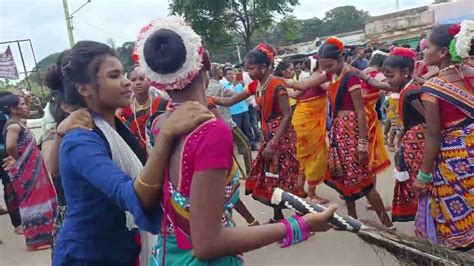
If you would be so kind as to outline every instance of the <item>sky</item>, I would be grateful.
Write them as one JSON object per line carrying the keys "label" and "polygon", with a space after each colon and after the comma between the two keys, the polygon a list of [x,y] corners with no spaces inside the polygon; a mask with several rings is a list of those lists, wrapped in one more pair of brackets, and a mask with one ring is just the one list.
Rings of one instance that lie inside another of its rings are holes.
{"label": "sky", "polygon": [[[36,57],[38,61],[50,54],[69,48],[68,38],[62,0],[0,0],[0,41],[7,41],[21,39],[31,39]],[[121,46],[122,42],[134,40],[138,32],[142,26],[154,19],[168,15],[168,0],[93,0],[75,14],[73,20],[75,40],[93,40],[103,42],[113,39],[116,46]],[[315,17],[324,18],[324,13],[333,8],[345,5],[353,5],[360,9],[366,10],[372,15],[380,15],[396,11],[396,0],[300,0],[300,5],[295,8],[293,14],[300,19],[305,19]],[[429,4],[434,0],[399,0],[400,10],[408,9]],[[27,69],[30,70],[34,65],[31,50],[28,43],[21,44]],[[19,71],[23,72],[17,44],[10,44]],[[70,14],[88,0],[68,0]],[[6,49],[6,45],[0,44],[0,48],[2,52]]]}

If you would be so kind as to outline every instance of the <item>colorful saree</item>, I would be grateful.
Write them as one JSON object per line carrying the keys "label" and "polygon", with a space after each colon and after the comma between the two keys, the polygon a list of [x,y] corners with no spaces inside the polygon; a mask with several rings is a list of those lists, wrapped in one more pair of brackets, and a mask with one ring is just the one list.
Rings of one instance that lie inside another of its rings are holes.
{"label": "colorful saree", "polygon": [[[150,259],[150,265],[189,265],[193,266],[220,265],[239,266],[243,264],[243,259],[239,256],[224,256],[208,261],[199,260],[194,255],[190,227],[190,196],[191,184],[194,172],[209,169],[221,168],[224,164],[230,166],[227,177],[227,184],[225,188],[225,203],[223,207],[222,223],[224,227],[235,227],[232,215],[233,208],[239,199],[239,176],[237,172],[237,166],[232,158],[232,138],[230,132],[223,132],[222,128],[227,127],[222,120],[211,120],[201,125],[185,137],[181,155],[178,185],[173,184],[170,179],[169,168],[165,180],[163,201],[162,205],[165,211],[165,218],[162,231]],[[229,135],[229,149],[228,156],[226,152],[222,153],[222,145],[217,145],[211,139],[216,135]],[[212,158],[218,155],[222,157],[229,157],[229,161],[222,159],[218,162]],[[156,134],[160,131],[152,125],[152,132]]]}
{"label": "colorful saree", "polygon": [[[380,173],[386,169],[390,166],[390,160],[387,153],[386,149],[385,149],[383,132],[381,123],[378,118],[376,107],[377,102],[380,98],[380,94],[379,90],[373,89],[367,83],[363,83],[362,92],[364,101],[364,105],[366,114],[367,130],[368,135],[369,139],[369,168],[372,174],[376,175]],[[378,74],[378,71],[374,71],[368,74],[373,78]]]}
{"label": "colorful saree", "polygon": [[[18,141],[18,152],[19,156],[13,168],[8,172],[13,188],[14,192],[18,198],[20,213],[27,247],[32,250],[42,247],[50,245],[52,240],[53,222],[55,211],[57,206],[55,190],[45,167],[41,153],[37,146],[34,135],[26,128],[21,125],[22,129]],[[9,125],[16,122],[7,122],[4,132]]]}
{"label": "colorful saree", "polygon": [[403,182],[396,180],[392,205],[392,222],[403,222],[414,221],[417,213],[418,205],[417,199],[411,188],[415,180],[423,160],[423,153],[426,127],[424,118],[412,105],[412,101],[419,100],[418,95],[420,86],[416,84],[411,83],[401,91],[398,109],[400,117],[403,123],[405,132],[401,140],[400,149],[397,154],[400,161],[396,163],[397,168],[404,164],[406,169],[397,169],[408,173],[409,179]]}
{"label": "colorful saree", "polygon": [[[265,159],[263,153],[270,140],[273,138],[278,131],[283,117],[281,113],[277,99],[278,95],[287,94],[283,86],[284,81],[278,78],[272,77],[263,95],[259,96],[257,100],[261,106],[262,114],[262,141],[256,158],[253,162],[252,168],[249,176],[245,183],[245,192],[265,204],[271,205],[271,198],[274,188],[277,187],[294,194],[298,196],[297,187],[297,183],[299,171],[299,163],[296,157],[296,135],[294,129],[290,122],[287,129],[279,141],[277,153],[272,161]],[[256,94],[255,90],[250,93]]]}
{"label": "colorful saree", "polygon": [[361,89],[360,82],[353,72],[346,68],[341,74],[339,78],[331,82],[329,92],[333,121],[329,138],[330,144],[328,162],[328,166],[330,171],[330,175],[325,181],[326,184],[339,192],[346,201],[354,201],[366,195],[373,189],[374,181],[374,175],[371,173],[367,164],[363,165],[359,164],[357,152],[357,148],[359,135],[359,130],[356,111],[345,111],[342,115],[338,116],[342,101],[343,95],[357,89]]}
{"label": "colorful saree", "polygon": [[299,100],[297,104],[296,109],[293,115],[292,123],[296,132],[297,140],[296,144],[297,150],[297,158],[300,165],[300,172],[305,174],[308,184],[313,186],[322,182],[327,173],[327,166],[328,146],[326,140],[326,120],[327,96],[325,95],[303,100]]}
{"label": "colorful saree", "polygon": [[[429,195],[429,208],[431,216],[426,218],[434,221],[437,242],[450,248],[457,249],[471,249],[474,243],[474,169],[474,93],[440,78],[433,78],[421,88],[422,93],[435,98],[436,102],[454,106],[465,114],[465,118],[442,131],[442,140],[438,156],[434,166],[434,178]],[[440,115],[443,119],[443,108],[440,108]],[[449,124],[442,119],[442,124]]]}

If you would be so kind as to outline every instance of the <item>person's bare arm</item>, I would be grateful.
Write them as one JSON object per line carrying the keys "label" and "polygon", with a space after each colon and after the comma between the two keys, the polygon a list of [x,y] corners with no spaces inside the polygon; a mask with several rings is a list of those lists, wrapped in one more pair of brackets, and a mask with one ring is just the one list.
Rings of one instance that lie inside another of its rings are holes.
{"label": "person's bare arm", "polygon": [[[244,227],[226,228],[222,226],[222,207],[226,198],[224,197],[227,171],[223,169],[215,169],[195,173],[192,179],[190,201],[190,223],[193,246],[193,250],[197,258],[203,260],[208,260],[222,256],[239,254],[260,248],[278,241],[284,238],[286,234],[285,226],[281,223],[263,225],[251,227]],[[331,227],[327,222],[336,210],[336,206],[332,205],[324,212],[305,215],[304,218],[310,226],[311,231],[326,231]]]}
{"label": "person's bare arm", "polygon": [[6,145],[6,151],[8,155],[13,157],[15,160],[19,158],[18,149],[18,141],[21,131],[21,126],[17,124],[12,124],[7,127]]}
{"label": "person's bare arm", "polygon": [[282,136],[284,135],[291,123],[292,116],[292,112],[288,101],[288,95],[286,94],[278,95],[278,90],[277,93],[277,98],[280,109],[283,115],[283,118],[281,122],[278,130],[274,137],[273,136],[272,141],[274,141],[278,143]]}
{"label": "person's bare arm", "polygon": [[[357,114],[358,121],[359,135],[359,140],[361,139],[368,140],[367,128],[366,123],[366,117],[363,99],[361,89],[356,89],[351,92],[350,93],[352,101],[354,105],[355,110]],[[368,153],[359,151],[358,153],[359,155],[359,163],[362,164],[367,163],[368,159]]]}
{"label": "person's bare arm", "polygon": [[284,238],[286,232],[284,225],[280,223],[254,227],[223,228],[221,219],[222,215],[222,207],[225,202],[225,193],[226,177],[227,171],[223,169],[216,169],[195,173],[192,182],[190,200],[191,204],[190,213],[190,221],[191,233],[193,241],[193,249],[197,258],[203,260],[207,260],[221,256],[239,254],[268,245]]}
{"label": "person's bare arm", "polygon": [[400,89],[391,87],[387,82],[381,81],[378,80],[369,76],[363,72],[362,71],[358,71],[360,72],[357,72],[360,79],[364,81],[369,85],[374,88],[385,91],[398,92],[400,91],[398,90]]}
{"label": "person's bare arm", "polygon": [[288,96],[294,99],[296,99],[302,95],[303,95],[304,91],[298,90],[288,89]]}
{"label": "person's bare arm", "polygon": [[54,139],[43,142],[42,147],[42,151],[44,159],[45,165],[48,171],[53,178],[59,177],[59,153],[61,141],[61,139],[59,136],[55,136]]}
{"label": "person's bare arm", "polygon": [[223,106],[231,106],[237,103],[246,99],[252,95],[247,91],[246,92],[245,90],[241,92],[233,95],[230,97],[215,97],[216,101],[217,104]]}
{"label": "person's bare arm", "polygon": [[155,206],[161,200],[162,194],[162,189],[164,177],[164,172],[169,163],[169,161],[174,142],[175,137],[187,133],[202,123],[214,117],[207,108],[195,102],[188,102],[176,109],[170,116],[160,130],[160,134],[156,137],[154,147],[150,157],[144,167],[139,177],[135,179],[134,187],[141,204],[144,209],[149,209]]}
{"label": "person's bare arm", "polygon": [[424,156],[422,164],[420,170],[426,173],[431,173],[434,163],[438,156],[441,142],[441,124],[439,112],[439,107],[437,103],[431,101],[423,100],[423,104],[425,113],[425,117],[427,128],[425,135],[425,143],[423,152]]}
{"label": "person's bare arm", "polygon": [[425,117],[425,112],[424,107],[421,102],[420,100],[415,100],[411,102],[412,107],[420,114],[424,117]]}
{"label": "person's bare arm", "polygon": [[296,90],[306,90],[320,85],[324,83],[329,81],[325,72],[320,73],[316,72],[309,77],[303,81],[299,82],[289,82],[287,83],[287,87],[292,88]]}

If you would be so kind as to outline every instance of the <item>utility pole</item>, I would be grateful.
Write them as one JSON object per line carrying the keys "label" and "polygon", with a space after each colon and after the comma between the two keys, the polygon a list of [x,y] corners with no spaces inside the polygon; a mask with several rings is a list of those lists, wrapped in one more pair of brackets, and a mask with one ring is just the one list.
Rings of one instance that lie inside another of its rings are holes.
{"label": "utility pole", "polygon": [[67,0],[63,0],[63,5],[66,22],[67,29],[68,33],[69,41],[71,48],[73,47],[75,42],[74,43],[73,29],[72,22],[72,18],[69,14],[68,3],[67,5]]}
{"label": "utility pole", "polygon": [[73,47],[75,42],[74,39],[73,31],[74,29],[72,23],[73,15],[75,14],[86,5],[91,2],[91,0],[87,0],[87,2],[85,3],[76,10],[70,14],[69,13],[68,5],[67,0],[63,0],[63,6],[65,17],[68,34],[70,44],[71,48]]}
{"label": "utility pole", "polygon": [[400,11],[400,9],[399,0],[396,0],[396,12]]}

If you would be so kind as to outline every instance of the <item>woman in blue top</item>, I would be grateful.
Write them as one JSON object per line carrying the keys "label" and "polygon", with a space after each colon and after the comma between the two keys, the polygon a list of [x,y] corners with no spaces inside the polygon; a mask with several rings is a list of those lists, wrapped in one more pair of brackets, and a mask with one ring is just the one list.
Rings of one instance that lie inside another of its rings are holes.
{"label": "woman in blue top", "polygon": [[[175,137],[190,131],[202,122],[213,117],[207,109],[196,103],[187,103],[174,111],[170,116],[165,128],[155,140],[155,148],[144,167],[146,155],[132,134],[114,115],[117,108],[128,106],[131,94],[130,81],[125,78],[123,67],[111,48],[104,44],[90,41],[83,41],[77,43],[56,68],[51,69],[58,82],[62,82],[66,103],[77,107],[90,109],[95,125],[94,130],[80,129],[72,130],[63,137],[60,152],[60,173],[68,206],[64,224],[58,236],[53,259],[53,265],[137,265],[140,250],[137,230],[128,229],[135,224],[143,230],[157,234],[161,226],[162,214],[159,205],[162,193],[163,170],[168,164],[170,151]],[[126,212],[133,214],[133,222],[127,220]]]}

